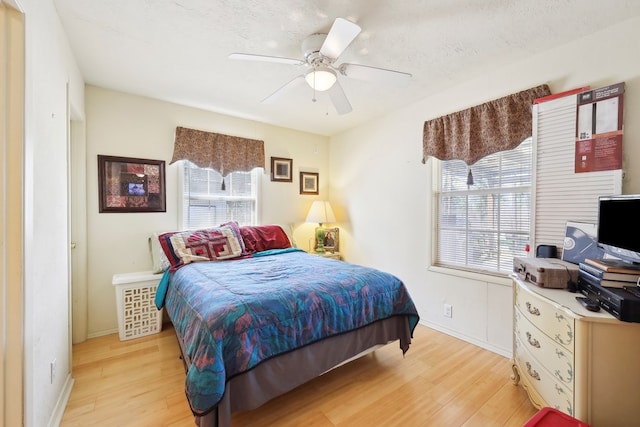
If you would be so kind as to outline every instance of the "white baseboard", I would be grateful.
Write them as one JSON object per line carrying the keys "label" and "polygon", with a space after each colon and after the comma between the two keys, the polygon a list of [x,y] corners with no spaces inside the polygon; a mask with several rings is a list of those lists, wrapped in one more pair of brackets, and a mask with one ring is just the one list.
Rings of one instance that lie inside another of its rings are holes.
{"label": "white baseboard", "polygon": [[102,336],[119,333],[119,329],[118,328],[96,332],[87,335],[87,339],[96,338]]}
{"label": "white baseboard", "polygon": [[50,419],[47,427],[58,427],[61,423],[74,383],[74,379],[70,373],[67,377],[58,401],[57,401]]}
{"label": "white baseboard", "polygon": [[506,349],[492,345],[491,344],[460,333],[456,331],[445,328],[440,325],[426,321],[420,319],[419,323],[430,328],[462,340],[505,357],[511,359],[512,357],[512,349]]}

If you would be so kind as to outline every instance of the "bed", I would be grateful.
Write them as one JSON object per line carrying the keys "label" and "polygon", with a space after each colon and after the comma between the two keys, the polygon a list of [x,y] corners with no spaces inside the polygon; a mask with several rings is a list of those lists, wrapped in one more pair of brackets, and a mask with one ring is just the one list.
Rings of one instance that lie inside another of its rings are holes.
{"label": "bed", "polygon": [[164,307],[175,329],[186,369],[185,392],[197,425],[201,427],[225,427],[230,425],[231,414],[236,411],[254,409],[266,402],[377,346],[397,341],[403,354],[408,350],[414,329],[419,319],[415,306],[403,283],[395,276],[378,270],[312,255],[292,247],[279,226],[242,227],[228,225],[226,230],[161,234],[159,239],[171,265],[157,289],[156,304]]}

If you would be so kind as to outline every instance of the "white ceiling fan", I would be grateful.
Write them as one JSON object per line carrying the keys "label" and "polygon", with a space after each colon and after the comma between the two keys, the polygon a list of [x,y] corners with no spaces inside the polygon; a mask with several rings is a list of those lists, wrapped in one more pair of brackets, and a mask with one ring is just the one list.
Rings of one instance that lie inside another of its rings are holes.
{"label": "white ceiling fan", "polygon": [[282,86],[262,101],[262,103],[272,103],[277,101],[281,96],[304,80],[316,91],[327,91],[330,98],[338,114],[345,114],[352,111],[351,105],[338,80],[338,75],[346,77],[379,83],[402,85],[407,85],[411,78],[411,74],[397,71],[356,64],[343,63],[335,66],[335,62],[362,30],[358,25],[348,20],[338,17],[334,22],[328,34],[314,34],[305,39],[302,44],[303,59],[299,59],[241,53],[234,53],[229,55],[229,59],[260,61],[296,65],[304,65],[308,70]]}

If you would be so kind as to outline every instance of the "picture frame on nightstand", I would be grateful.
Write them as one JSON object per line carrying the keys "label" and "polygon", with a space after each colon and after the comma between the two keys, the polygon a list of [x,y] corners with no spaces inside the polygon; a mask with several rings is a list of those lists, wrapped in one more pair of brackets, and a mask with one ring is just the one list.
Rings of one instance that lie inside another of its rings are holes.
{"label": "picture frame on nightstand", "polygon": [[[339,228],[336,227],[332,228],[324,228],[324,240],[323,242],[325,251],[331,253],[339,252]],[[318,243],[317,237],[314,240],[314,251],[317,249]]]}

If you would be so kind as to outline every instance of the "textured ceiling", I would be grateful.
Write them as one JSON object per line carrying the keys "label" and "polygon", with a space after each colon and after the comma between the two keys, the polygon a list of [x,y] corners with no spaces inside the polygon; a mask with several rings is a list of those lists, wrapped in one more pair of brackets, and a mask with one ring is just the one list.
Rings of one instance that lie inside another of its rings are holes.
{"label": "textured ceiling", "polygon": [[[336,134],[496,67],[515,62],[531,55],[574,40],[631,17],[640,15],[640,0],[426,0],[274,0],[270,2],[259,0],[53,0],[86,83],[98,86],[324,135]],[[312,89],[302,84],[288,92],[273,105],[259,102],[304,70],[303,66],[229,60],[228,55],[235,52],[302,58],[301,43],[308,35],[328,31],[337,16],[349,19],[362,27],[362,31],[335,63],[347,62],[402,71],[414,75],[407,87],[398,88],[341,77],[340,82],[354,109],[350,114],[338,115],[324,93],[319,93],[314,103]]]}

